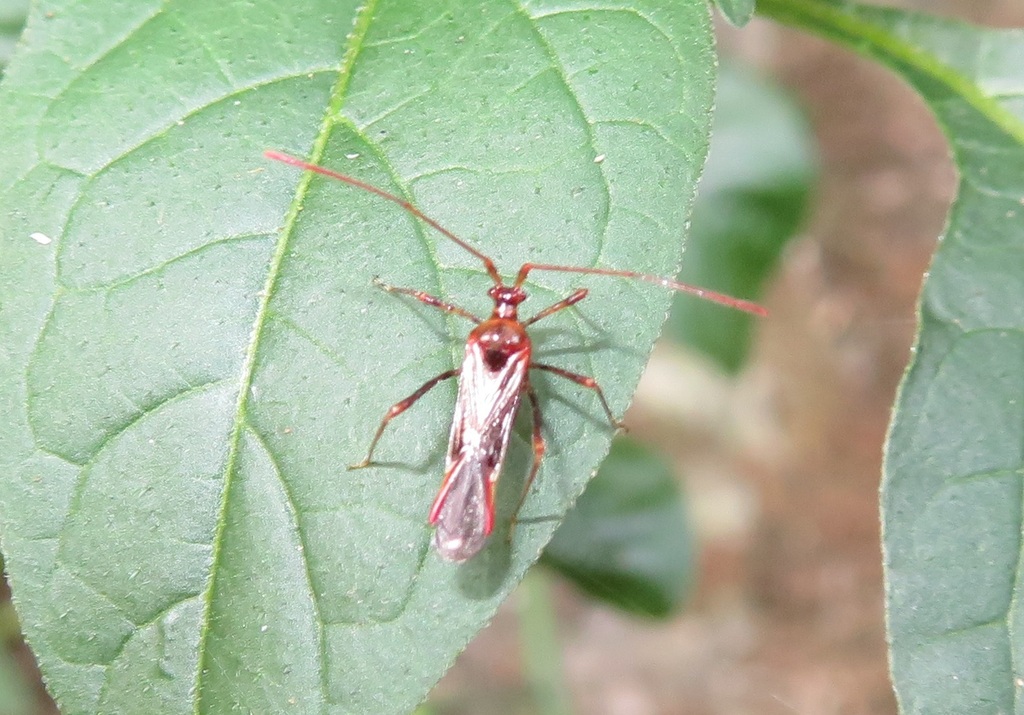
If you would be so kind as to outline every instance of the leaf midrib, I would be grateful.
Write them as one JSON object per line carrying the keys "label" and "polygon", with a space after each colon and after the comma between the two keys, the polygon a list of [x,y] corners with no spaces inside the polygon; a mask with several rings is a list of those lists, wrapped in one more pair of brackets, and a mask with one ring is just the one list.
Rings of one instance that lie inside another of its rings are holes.
{"label": "leaf midrib", "polygon": [[[232,484],[240,450],[241,439],[247,424],[247,406],[255,370],[256,360],[267,319],[270,314],[269,307],[294,230],[304,197],[313,176],[311,172],[304,172],[298,183],[295,194],[279,236],[270,264],[243,364],[223,481],[222,496],[212,548],[209,583],[207,587],[199,641],[193,700],[195,715],[203,713],[203,675],[208,669],[206,662],[212,610]],[[331,93],[327,108],[310,154],[310,161],[317,164],[323,156],[336,117],[343,105],[353,68],[370,26],[377,0],[369,0],[358,11],[352,32],[346,38],[347,48],[339,68],[338,80]],[[326,696],[326,670],[321,662],[321,689]]]}

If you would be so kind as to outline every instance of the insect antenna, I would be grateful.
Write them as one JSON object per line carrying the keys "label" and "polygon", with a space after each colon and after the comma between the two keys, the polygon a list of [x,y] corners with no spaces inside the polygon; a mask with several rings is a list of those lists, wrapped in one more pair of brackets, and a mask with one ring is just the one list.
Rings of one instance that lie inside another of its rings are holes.
{"label": "insect antenna", "polygon": [[591,267],[580,267],[546,264],[528,263],[521,266],[514,284],[517,288],[524,283],[530,271],[539,270],[611,276],[637,279],[667,288],[675,291],[689,294],[738,310],[765,318],[769,314],[765,308],[751,301],[748,301],[655,275],[626,270],[611,269]]}
{"label": "insect antenna", "polygon": [[[621,277],[641,280],[673,290],[690,294],[732,308],[763,317],[768,315],[767,310],[756,303],[665,278],[660,276],[625,270],[532,263],[523,264],[519,271],[514,286],[521,287],[530,271],[540,270]],[[497,286],[504,285],[493,260],[475,248],[404,199],[358,179],[274,150],[266,150],[264,157],[333,178],[373,194],[398,205],[415,217],[421,220],[480,260],[484,265],[486,271]]]}
{"label": "insect antenna", "polygon": [[487,256],[467,243],[433,219],[423,213],[408,201],[372,185],[355,178],[274,150],[267,150],[263,153],[266,158],[318,173],[341,181],[355,187],[369,192],[398,205],[442,234],[482,261],[488,274],[497,286],[504,285],[493,261]]}

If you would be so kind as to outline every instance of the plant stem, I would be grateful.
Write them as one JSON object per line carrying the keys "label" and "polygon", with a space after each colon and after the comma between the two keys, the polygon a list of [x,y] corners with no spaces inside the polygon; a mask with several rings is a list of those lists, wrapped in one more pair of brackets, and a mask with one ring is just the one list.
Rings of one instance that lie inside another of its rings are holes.
{"label": "plant stem", "polygon": [[561,661],[561,648],[557,635],[557,624],[551,597],[549,577],[542,570],[532,569],[526,576],[519,591],[520,638],[525,676],[540,715],[571,715],[573,711],[571,697],[566,686]]}

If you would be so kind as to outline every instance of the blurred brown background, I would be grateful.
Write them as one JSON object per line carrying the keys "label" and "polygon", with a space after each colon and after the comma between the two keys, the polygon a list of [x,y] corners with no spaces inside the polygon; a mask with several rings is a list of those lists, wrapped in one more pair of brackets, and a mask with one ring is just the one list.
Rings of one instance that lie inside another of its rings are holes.
{"label": "blurred brown background", "polygon": [[[822,174],[805,228],[788,249],[765,300],[773,315],[759,326],[752,363],[734,383],[702,361],[669,348],[658,349],[627,419],[632,435],[673,455],[685,483],[700,542],[699,592],[684,613],[667,623],[646,623],[585,600],[563,583],[556,587],[564,667],[577,712],[594,715],[886,715],[897,711],[887,674],[877,496],[888,413],[913,340],[915,299],[957,184],[947,145],[926,107],[910,89],[884,69],[819,39],[757,20],[740,31],[719,23],[720,52],[760,69],[793,93],[806,110],[818,145]],[[458,661],[431,697],[437,713],[535,713],[522,682],[514,597]],[[924,0],[886,3],[998,27],[1024,27],[1024,4],[1017,0]]]}

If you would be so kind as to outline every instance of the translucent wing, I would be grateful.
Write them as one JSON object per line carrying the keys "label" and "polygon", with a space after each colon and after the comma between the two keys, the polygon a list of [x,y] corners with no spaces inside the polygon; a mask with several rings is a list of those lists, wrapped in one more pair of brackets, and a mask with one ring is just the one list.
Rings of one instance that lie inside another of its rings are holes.
{"label": "translucent wing", "polygon": [[471,340],[467,344],[462,369],[443,482],[430,514],[430,523],[435,525],[434,545],[444,558],[454,561],[464,561],[480,551],[494,526],[494,491],[507,450],[512,426],[520,401],[529,363],[529,347],[497,355]]}

